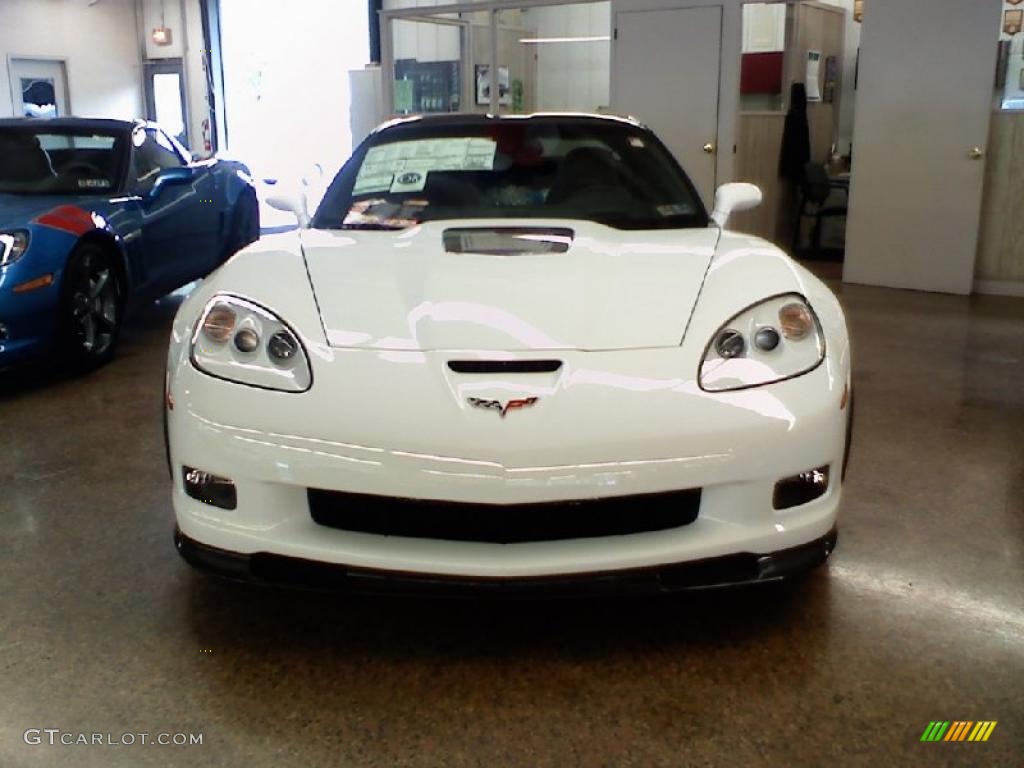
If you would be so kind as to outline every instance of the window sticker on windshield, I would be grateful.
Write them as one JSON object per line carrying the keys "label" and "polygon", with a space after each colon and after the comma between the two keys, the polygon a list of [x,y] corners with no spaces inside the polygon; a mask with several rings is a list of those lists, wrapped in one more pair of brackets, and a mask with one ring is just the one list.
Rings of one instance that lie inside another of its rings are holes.
{"label": "window sticker on windshield", "polygon": [[644,148],[645,144],[642,138],[633,136],[628,139],[630,145],[635,148]]}
{"label": "window sticker on windshield", "polygon": [[386,174],[364,175],[362,168],[357,177],[353,190],[353,195],[358,195],[389,190],[393,182],[394,174]]}
{"label": "window sticker on windshield", "polygon": [[425,186],[427,178],[427,172],[415,171],[405,171],[395,175],[394,180],[390,188],[390,193],[401,193],[422,191]]}
{"label": "window sticker on windshield", "polygon": [[[493,170],[497,143],[489,138],[471,137],[461,137],[397,142],[374,147],[368,150],[358,173],[353,190],[354,195],[378,191],[406,192],[422,190],[428,173],[440,171],[464,171]],[[418,173],[421,178],[414,181],[409,175],[406,181],[400,181],[408,173]]]}
{"label": "window sticker on windshield", "polygon": [[657,206],[657,210],[660,215],[664,217],[682,215],[686,215],[692,213],[690,206],[682,204],[670,204],[668,205],[661,205]]}

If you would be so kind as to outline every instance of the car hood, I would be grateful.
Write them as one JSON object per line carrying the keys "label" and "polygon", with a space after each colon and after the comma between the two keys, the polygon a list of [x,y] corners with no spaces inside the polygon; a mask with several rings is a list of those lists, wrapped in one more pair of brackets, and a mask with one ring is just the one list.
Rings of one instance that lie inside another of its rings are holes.
{"label": "car hood", "polygon": [[302,248],[328,343],[333,347],[417,350],[448,349],[494,351],[577,349],[599,350],[679,346],[719,239],[719,230],[710,228],[637,232],[616,230],[590,222],[501,222],[500,227],[572,229],[572,243],[562,253],[520,253],[499,255],[445,248],[445,231],[481,227],[480,221],[426,223],[404,231],[309,230],[302,233]]}
{"label": "car hood", "polygon": [[0,193],[0,229],[26,226],[35,218],[61,205],[74,204],[80,201],[87,203],[81,207],[91,210],[91,202],[96,198],[80,198],[64,195],[59,196],[47,195],[19,195]]}

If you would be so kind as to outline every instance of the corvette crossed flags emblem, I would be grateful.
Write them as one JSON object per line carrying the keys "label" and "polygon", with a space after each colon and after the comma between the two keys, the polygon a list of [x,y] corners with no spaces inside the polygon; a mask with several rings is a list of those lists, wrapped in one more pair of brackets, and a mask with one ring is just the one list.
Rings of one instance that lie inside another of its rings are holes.
{"label": "corvette crossed flags emblem", "polygon": [[499,400],[470,397],[466,401],[473,407],[489,410],[493,410],[499,413],[504,419],[508,412],[533,406],[538,401],[539,397],[530,397],[510,400],[504,403]]}

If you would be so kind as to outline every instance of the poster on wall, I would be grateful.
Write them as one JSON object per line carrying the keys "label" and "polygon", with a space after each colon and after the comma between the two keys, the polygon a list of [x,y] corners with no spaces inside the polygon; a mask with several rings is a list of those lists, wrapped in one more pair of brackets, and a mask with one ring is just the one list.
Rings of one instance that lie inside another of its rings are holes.
{"label": "poster on wall", "polygon": [[1012,36],[1020,32],[1024,21],[1024,10],[1008,10],[1004,12],[1004,19],[1003,30],[1005,34]]}
{"label": "poster on wall", "polygon": [[[475,65],[476,105],[489,105],[491,96],[491,88],[490,65]],[[508,66],[499,65],[498,74],[499,104],[505,106],[511,105],[511,85],[510,70]]]}
{"label": "poster on wall", "polygon": [[806,75],[806,80],[805,78],[807,99],[810,102],[819,102],[822,100],[820,83],[820,75],[821,55],[821,51],[808,50],[807,54]]}

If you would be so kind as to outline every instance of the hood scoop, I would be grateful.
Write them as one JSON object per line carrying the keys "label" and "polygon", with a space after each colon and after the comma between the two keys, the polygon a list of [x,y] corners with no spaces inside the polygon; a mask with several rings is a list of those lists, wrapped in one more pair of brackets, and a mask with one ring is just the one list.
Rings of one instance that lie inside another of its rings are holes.
{"label": "hood scoop", "polygon": [[574,231],[567,228],[499,227],[446,228],[442,234],[445,253],[508,256],[523,255],[556,254],[566,253],[574,240]]}

